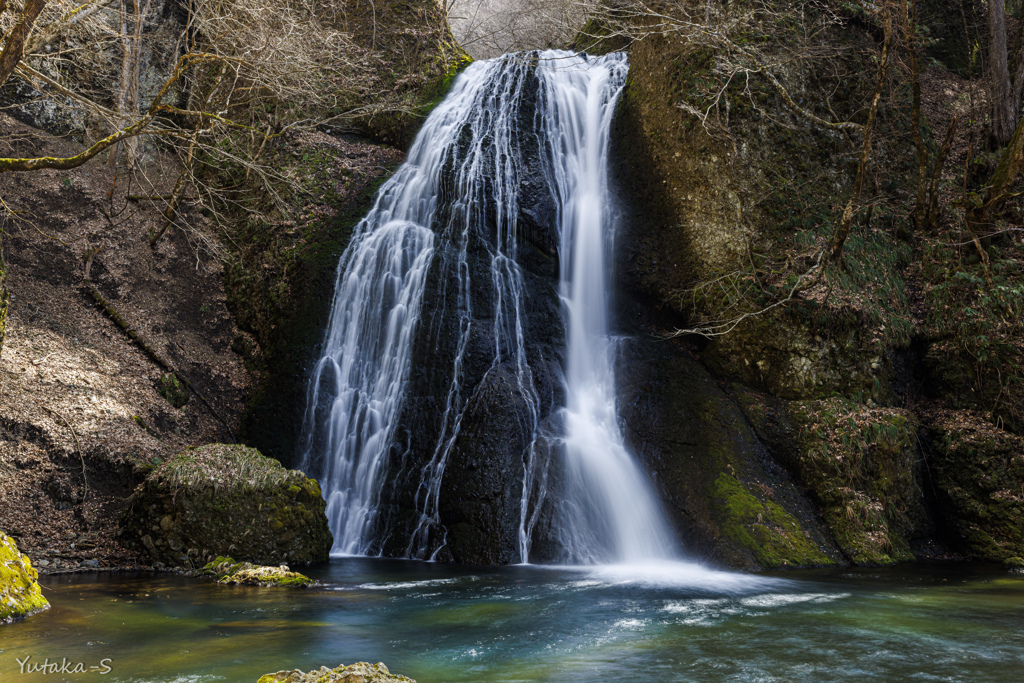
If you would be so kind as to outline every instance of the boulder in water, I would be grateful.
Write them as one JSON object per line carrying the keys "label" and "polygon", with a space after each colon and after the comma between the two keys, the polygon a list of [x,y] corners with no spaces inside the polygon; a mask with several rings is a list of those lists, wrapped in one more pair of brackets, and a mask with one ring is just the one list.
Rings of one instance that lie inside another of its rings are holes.
{"label": "boulder in water", "polygon": [[367,662],[360,662],[347,666],[341,665],[332,670],[326,667],[308,672],[303,672],[299,670],[283,671],[261,676],[257,683],[319,683],[323,681],[330,681],[340,683],[416,683],[413,679],[391,673],[383,663],[371,664]]}
{"label": "boulder in water", "polygon": [[254,449],[238,445],[211,444],[181,452],[156,468],[130,498],[129,507],[122,520],[122,537],[127,543],[147,552],[155,562],[180,566],[193,566],[223,555],[263,565],[304,564],[327,561],[332,540],[318,483],[296,470],[286,470],[278,461],[264,456]]}
{"label": "boulder in water", "polygon": [[42,595],[40,586],[37,581],[38,575],[27,556],[21,553],[12,538],[0,532],[0,623],[6,623],[29,616],[49,608],[49,603]]}
{"label": "boulder in water", "polygon": [[267,587],[284,587],[305,588],[312,584],[311,580],[302,574],[291,571],[287,565],[273,566],[264,566],[256,565],[246,562],[237,562],[229,557],[219,557],[205,565],[197,574],[214,578],[218,583],[247,585]]}

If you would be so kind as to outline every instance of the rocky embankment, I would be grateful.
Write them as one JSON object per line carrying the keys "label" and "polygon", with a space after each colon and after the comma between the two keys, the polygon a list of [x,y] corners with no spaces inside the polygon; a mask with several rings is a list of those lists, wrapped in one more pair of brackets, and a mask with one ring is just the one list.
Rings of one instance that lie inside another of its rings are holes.
{"label": "rocky embankment", "polygon": [[[842,162],[851,141],[788,106],[764,80],[719,91],[728,108],[703,121],[687,106],[717,93],[716,58],[702,47],[654,35],[632,44],[630,73],[614,132],[615,177],[627,214],[619,231],[616,269],[624,290],[619,305],[621,329],[639,339],[621,360],[621,404],[631,444],[648,465],[692,551],[728,565],[752,568],[840,564],[876,565],[950,557],[1015,562],[1024,549],[1024,443],[1021,439],[1020,350],[1024,328],[1019,324],[1021,240],[999,234],[972,252],[947,247],[964,237],[954,194],[943,195],[939,223],[925,231],[911,221],[915,181],[901,164],[911,158],[908,120],[895,114],[910,105],[897,90],[883,100],[872,160],[882,181],[858,216],[838,263],[816,269],[815,255],[832,239],[842,206],[852,194],[856,168]],[[979,123],[966,124],[968,95],[975,87],[935,59],[959,60],[950,44],[932,43],[931,65],[922,74],[922,117],[934,137],[945,133],[954,115],[961,117],[946,171],[949,180],[968,162],[971,136],[985,136]],[[812,62],[779,73],[820,120],[857,120],[871,94],[871,80],[823,75]],[[867,73],[880,44],[872,27],[844,17],[841,25],[816,37],[819,45],[835,48],[834,72]],[[723,325],[707,338],[687,334],[661,343],[643,341],[717,321]],[[1007,205],[1002,225],[1012,224],[1020,206]],[[922,3],[934,23],[936,3]],[[793,289],[806,273],[808,286]]]}

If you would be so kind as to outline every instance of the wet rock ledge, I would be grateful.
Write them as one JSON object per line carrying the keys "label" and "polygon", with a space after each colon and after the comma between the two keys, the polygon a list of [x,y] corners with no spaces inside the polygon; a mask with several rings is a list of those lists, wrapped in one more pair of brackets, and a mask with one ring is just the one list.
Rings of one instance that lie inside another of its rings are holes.
{"label": "wet rock ledge", "polygon": [[181,452],[155,468],[131,496],[119,532],[125,544],[151,555],[155,566],[200,567],[221,555],[260,565],[301,565],[327,561],[333,540],[324,511],[325,507],[318,484],[297,470],[286,470],[278,461],[264,456],[254,449],[237,445],[211,444]]}
{"label": "wet rock ledge", "polygon": [[287,565],[281,565],[277,567],[256,565],[246,562],[237,562],[229,557],[218,557],[193,574],[197,576],[210,578],[221,584],[269,587],[304,588],[309,587],[314,582],[303,574],[291,571]]}
{"label": "wet rock ledge", "polygon": [[6,623],[29,616],[49,608],[49,603],[42,595],[40,586],[37,581],[38,576],[28,557],[19,551],[13,539],[0,531],[0,623]]}

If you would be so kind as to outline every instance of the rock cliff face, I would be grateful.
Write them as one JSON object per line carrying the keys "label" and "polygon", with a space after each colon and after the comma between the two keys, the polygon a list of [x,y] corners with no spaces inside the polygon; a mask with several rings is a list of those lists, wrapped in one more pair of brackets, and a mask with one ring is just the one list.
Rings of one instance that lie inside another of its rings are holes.
{"label": "rock cliff face", "polygon": [[327,561],[332,539],[324,512],[325,504],[318,485],[298,471],[285,469],[276,461],[246,447],[214,444],[180,453],[157,467],[133,494],[122,522],[122,538],[128,543],[149,554],[157,562],[172,566],[200,566],[219,556],[228,556],[263,565],[304,564]]}
{"label": "rock cliff face", "polygon": [[[905,152],[891,141],[910,139],[899,113],[908,105],[896,94],[882,103],[886,140],[877,140],[872,157],[885,178],[872,199],[880,208],[861,212],[840,266],[826,268],[821,286],[766,312],[741,320],[722,336],[653,345],[639,340],[624,352],[620,374],[623,417],[635,448],[649,465],[689,545],[729,565],[765,567],[840,563],[887,564],[952,552],[985,559],[1008,560],[1024,551],[1016,524],[1023,476],[1018,471],[1021,402],[1016,370],[1021,329],[1002,317],[1020,301],[1007,273],[1016,271],[1018,246],[1004,239],[986,289],[972,260],[942,249],[942,236],[917,234],[898,208],[900,184],[911,187]],[[735,318],[781,299],[769,293],[772,269],[798,274],[811,269],[814,249],[829,240],[856,170],[843,160],[850,142],[792,112],[763,81],[721,91],[729,113],[705,126],[683,106],[715,76],[713,53],[655,35],[632,44],[630,75],[615,127],[614,170],[626,215],[617,238],[617,272],[623,291],[618,311],[622,329],[640,339],[707,320]],[[839,55],[830,76],[808,62],[785,69],[785,85],[823,118],[856,120],[870,79],[835,79],[877,48],[878,28],[851,18],[842,31],[822,38]],[[930,47],[961,67],[954,39]],[[955,83],[960,82],[937,65],[924,82]],[[925,108],[939,135],[949,115]],[[926,3],[925,17],[935,18],[942,2]]]}

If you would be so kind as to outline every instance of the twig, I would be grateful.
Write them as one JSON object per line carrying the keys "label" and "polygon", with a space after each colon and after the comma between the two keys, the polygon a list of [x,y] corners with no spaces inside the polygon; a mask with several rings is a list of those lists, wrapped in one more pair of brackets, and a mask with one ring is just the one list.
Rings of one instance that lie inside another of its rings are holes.
{"label": "twig", "polygon": [[72,434],[76,450],[80,457],[82,466],[83,482],[83,495],[82,502],[84,503],[87,497],[88,491],[88,486],[86,472],[86,464],[84,458],[84,454],[81,449],[77,434],[71,424],[60,414],[46,406],[43,406],[44,410],[50,413],[62,421]]}

